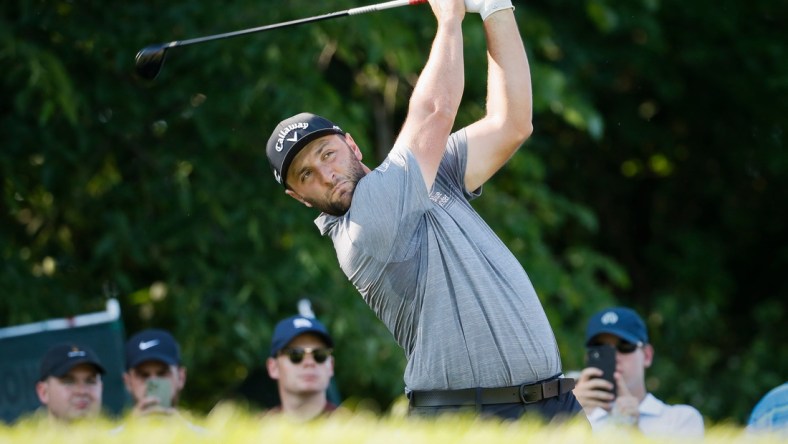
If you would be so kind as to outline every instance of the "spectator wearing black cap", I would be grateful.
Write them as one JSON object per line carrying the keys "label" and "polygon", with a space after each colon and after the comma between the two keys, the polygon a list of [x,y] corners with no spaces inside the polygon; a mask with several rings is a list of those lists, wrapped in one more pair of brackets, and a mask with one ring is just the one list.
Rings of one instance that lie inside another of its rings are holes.
{"label": "spectator wearing black cap", "polygon": [[334,364],[332,353],[333,341],[326,328],[318,320],[301,316],[292,316],[281,321],[276,325],[272,340],[270,355],[267,359],[266,366],[270,377],[277,381],[281,405],[268,411],[273,413],[280,412],[299,420],[309,420],[335,410],[336,406],[328,401],[326,392],[333,376]]}
{"label": "spectator wearing black cap", "polygon": [[68,422],[79,419],[97,416],[101,412],[103,387],[101,375],[106,372],[95,352],[85,345],[70,342],[55,345],[48,350],[43,357],[40,364],[40,378],[36,385],[36,392],[41,403],[45,406],[50,418]]}
{"label": "spectator wearing black cap", "polygon": [[615,371],[616,393],[612,393],[613,384],[601,378],[603,370],[593,367],[584,368],[573,392],[583,407],[595,431],[608,426],[626,424],[636,426],[646,436],[661,436],[702,437],[704,433],[703,417],[695,408],[688,405],[668,405],[647,391],[645,383],[645,371],[653,364],[654,350],[649,340],[645,323],[635,311],[622,307],[614,307],[599,311],[589,319],[586,331],[586,347],[606,345],[615,347]]}
{"label": "spectator wearing black cap", "polygon": [[[180,347],[172,335],[167,331],[158,329],[149,329],[137,333],[128,340],[125,347],[126,371],[123,376],[125,386],[134,400],[133,414],[160,413],[174,413],[177,405],[180,393],[185,385],[187,372],[185,367],[181,365],[181,358]],[[155,384],[164,387],[164,395],[152,393],[150,388]]]}

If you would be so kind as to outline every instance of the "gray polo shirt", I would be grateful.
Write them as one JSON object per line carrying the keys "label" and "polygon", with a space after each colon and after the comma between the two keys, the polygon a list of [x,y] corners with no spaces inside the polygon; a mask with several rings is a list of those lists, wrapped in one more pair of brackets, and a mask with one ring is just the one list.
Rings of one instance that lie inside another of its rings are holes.
{"label": "gray polo shirt", "polygon": [[406,354],[408,361],[404,381],[410,390],[458,389],[476,387],[503,387],[541,380],[561,373],[560,357],[553,333],[541,304],[525,271],[509,250],[471,206],[469,201],[481,193],[466,193],[464,185],[467,145],[465,131],[461,130],[450,137],[432,190],[428,193],[416,158],[407,148],[395,147],[383,163],[359,182],[349,211],[342,217],[321,214],[315,222],[322,234],[332,239],[341,268],[379,318],[384,322]]}

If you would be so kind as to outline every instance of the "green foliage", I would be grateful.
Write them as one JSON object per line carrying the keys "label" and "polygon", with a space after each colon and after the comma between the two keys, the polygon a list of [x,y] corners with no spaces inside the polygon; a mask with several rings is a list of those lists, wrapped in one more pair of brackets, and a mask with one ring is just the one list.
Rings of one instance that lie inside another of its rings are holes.
{"label": "green foliage", "polygon": [[[271,129],[281,118],[305,109],[329,116],[355,136],[371,166],[384,157],[406,112],[407,99],[428,52],[436,23],[425,5],[333,20],[172,50],[157,81],[147,83],[133,74],[134,53],[143,46],[290,20],[358,6],[357,1],[207,4],[191,2],[108,3],[16,0],[0,5],[1,134],[0,165],[2,189],[0,326],[103,309],[105,297],[118,296],[128,332],[151,326],[171,329],[181,341],[190,372],[184,403],[204,413],[262,364],[274,323],[295,311],[297,301],[306,296],[337,338],[337,383],[344,398],[371,399],[383,410],[402,392],[403,353],[340,272],[330,242],[320,237],[312,222],[316,214],[296,203],[273,181],[262,150]],[[694,404],[710,419],[742,421],[760,396],[786,378],[785,285],[778,277],[788,264],[783,206],[788,164],[785,149],[788,59],[783,30],[788,12],[781,2],[588,1],[514,2],[533,70],[536,133],[473,203],[525,266],[554,327],[567,370],[581,367],[584,323],[589,314],[612,303],[631,305],[645,315],[658,353],[648,384],[661,399]],[[483,31],[477,16],[466,18],[466,90],[457,125],[467,124],[483,114],[486,75]]]}

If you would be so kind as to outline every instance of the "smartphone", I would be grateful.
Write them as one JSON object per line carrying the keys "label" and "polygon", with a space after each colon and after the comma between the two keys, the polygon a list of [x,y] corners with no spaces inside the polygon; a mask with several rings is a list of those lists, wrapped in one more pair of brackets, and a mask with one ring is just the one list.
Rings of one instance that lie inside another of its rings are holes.
{"label": "smartphone", "polygon": [[159,406],[166,408],[172,407],[172,397],[173,393],[171,380],[162,378],[150,378],[146,380],[146,396],[152,396],[158,399]]}
{"label": "smartphone", "polygon": [[596,346],[588,347],[586,358],[586,366],[591,367],[600,368],[603,372],[602,378],[610,382],[613,386],[612,392],[615,396],[617,390],[614,374],[616,366],[616,350],[613,346],[607,345]]}

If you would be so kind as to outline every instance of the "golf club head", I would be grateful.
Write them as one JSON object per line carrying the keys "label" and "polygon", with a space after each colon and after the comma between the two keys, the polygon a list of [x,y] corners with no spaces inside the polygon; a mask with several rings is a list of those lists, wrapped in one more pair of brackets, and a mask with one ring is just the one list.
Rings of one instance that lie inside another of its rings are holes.
{"label": "golf club head", "polygon": [[164,63],[168,44],[156,44],[145,47],[138,52],[135,59],[136,61],[136,71],[139,76],[145,79],[150,80],[155,79],[161,70]]}

